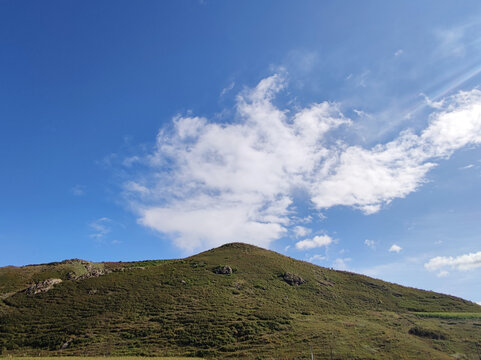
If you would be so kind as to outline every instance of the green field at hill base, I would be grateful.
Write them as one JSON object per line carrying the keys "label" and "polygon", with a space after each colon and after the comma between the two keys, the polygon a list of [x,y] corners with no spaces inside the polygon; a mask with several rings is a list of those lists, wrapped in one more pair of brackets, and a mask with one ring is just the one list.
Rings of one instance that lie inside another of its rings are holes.
{"label": "green field at hill base", "polygon": [[115,357],[101,356],[103,357],[85,357],[77,356],[59,357],[55,357],[0,357],[1,358],[15,360],[202,360],[201,358],[185,357],[137,357],[133,356]]}

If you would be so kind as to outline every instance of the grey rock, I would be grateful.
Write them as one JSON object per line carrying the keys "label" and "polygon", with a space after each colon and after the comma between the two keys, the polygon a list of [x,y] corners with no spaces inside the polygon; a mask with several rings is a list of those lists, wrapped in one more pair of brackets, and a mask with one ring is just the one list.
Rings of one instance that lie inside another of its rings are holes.
{"label": "grey rock", "polygon": [[289,273],[284,273],[282,276],[283,280],[292,286],[297,286],[302,284],[306,282],[306,281],[299,276],[295,274]]}
{"label": "grey rock", "polygon": [[230,266],[224,265],[223,266],[219,266],[213,269],[213,272],[217,274],[226,274],[224,275],[232,274],[233,272],[232,268]]}
{"label": "grey rock", "polygon": [[41,281],[31,285],[30,287],[25,290],[28,296],[29,295],[34,295],[40,293],[46,292],[52,289],[54,285],[58,284],[62,282],[62,280],[57,278],[53,278],[42,281]]}

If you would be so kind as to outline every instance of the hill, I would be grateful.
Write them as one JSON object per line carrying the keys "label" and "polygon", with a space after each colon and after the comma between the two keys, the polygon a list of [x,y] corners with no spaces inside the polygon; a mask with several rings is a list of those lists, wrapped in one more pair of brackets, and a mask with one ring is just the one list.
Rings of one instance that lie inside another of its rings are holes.
{"label": "hill", "polygon": [[198,356],[208,358],[282,359],[309,359],[311,345],[316,359],[429,359],[476,358],[481,337],[481,307],[471,302],[451,296],[400,286],[353,273],[332,270],[290,258],[271,251],[240,243],[233,243],[180,260],[104,263],[94,263],[77,259],[48,264],[0,268],[0,347],[4,355],[84,355]]}

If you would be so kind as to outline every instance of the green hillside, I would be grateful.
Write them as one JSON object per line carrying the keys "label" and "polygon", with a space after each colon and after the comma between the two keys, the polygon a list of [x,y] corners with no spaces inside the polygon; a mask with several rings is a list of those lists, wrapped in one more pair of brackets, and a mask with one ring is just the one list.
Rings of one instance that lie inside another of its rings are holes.
{"label": "green hillside", "polygon": [[454,359],[479,359],[477,346],[481,346],[481,306],[455,297],[400,286],[353,273],[331,270],[300,261],[250,245],[233,243],[182,260],[152,261],[125,263],[91,263],[81,260],[71,260],[50,264],[0,268],[0,345],[3,355],[56,356],[195,356],[207,358],[284,359],[310,359],[310,345],[316,359]]}

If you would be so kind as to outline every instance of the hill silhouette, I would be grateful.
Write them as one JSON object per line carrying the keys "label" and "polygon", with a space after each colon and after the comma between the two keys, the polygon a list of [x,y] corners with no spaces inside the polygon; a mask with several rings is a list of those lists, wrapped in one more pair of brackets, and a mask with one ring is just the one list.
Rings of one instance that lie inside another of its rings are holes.
{"label": "hill silhouette", "polygon": [[99,355],[196,356],[208,358],[282,359],[310,359],[310,345],[316,359],[429,359],[476,358],[481,337],[481,306],[456,297],[401,286],[357,274],[324,268],[257,247],[241,243],[232,243],[181,260],[155,260],[135,262],[117,262],[93,263],[78,259],[48,264],[0,268],[0,345],[3,355]]}

